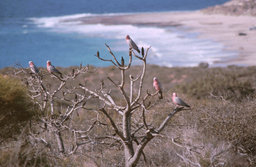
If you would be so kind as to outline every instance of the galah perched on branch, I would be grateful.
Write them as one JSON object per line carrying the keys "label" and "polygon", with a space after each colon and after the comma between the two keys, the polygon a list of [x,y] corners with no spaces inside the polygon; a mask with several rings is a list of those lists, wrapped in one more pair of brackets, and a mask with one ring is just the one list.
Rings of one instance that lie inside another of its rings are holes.
{"label": "galah perched on branch", "polygon": [[30,69],[32,73],[37,74],[39,73],[39,70],[36,66],[32,61],[29,61],[29,63]]}
{"label": "galah perched on branch", "polygon": [[158,90],[159,97],[158,95],[159,99],[162,99],[163,98],[162,93],[162,88],[160,83],[156,77],[154,77],[153,80],[153,87],[154,87],[157,92]]}
{"label": "galah perched on branch", "polygon": [[139,53],[140,53],[140,51],[138,47],[135,42],[131,39],[129,35],[127,35],[126,38],[126,42],[128,43],[129,47],[135,50]]}
{"label": "galah perched on branch", "polygon": [[174,92],[172,98],[173,103],[178,106],[185,107],[189,107],[189,108],[191,107],[180,98],[176,96],[178,95]]}
{"label": "galah perched on branch", "polygon": [[62,78],[62,73],[53,66],[49,60],[47,62],[47,69],[49,73],[56,75],[56,74],[60,75],[60,78]]}

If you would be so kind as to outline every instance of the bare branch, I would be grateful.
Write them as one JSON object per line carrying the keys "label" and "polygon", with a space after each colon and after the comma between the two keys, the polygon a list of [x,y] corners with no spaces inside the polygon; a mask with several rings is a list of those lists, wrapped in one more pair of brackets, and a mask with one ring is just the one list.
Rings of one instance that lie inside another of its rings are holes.
{"label": "bare branch", "polygon": [[118,88],[119,88],[120,91],[126,102],[127,106],[129,106],[130,102],[129,103],[129,99],[125,91],[124,92],[124,87],[123,89],[122,85],[117,85],[110,77],[106,77]]}
{"label": "bare branch", "polygon": [[115,61],[118,66],[121,67],[123,65],[120,64],[116,58],[116,57],[113,53],[110,47],[105,43],[105,45],[109,51],[110,55],[111,54]]}
{"label": "bare branch", "polygon": [[118,84],[117,84],[109,77],[107,77],[108,81],[109,79],[111,83],[112,82],[117,88],[119,87]]}
{"label": "bare branch", "polygon": [[123,135],[122,134],[118,129],[112,118],[110,116],[103,107],[102,109],[99,110],[102,111],[104,114],[109,120],[111,124],[115,131],[115,132],[122,140],[123,142],[125,140]]}
{"label": "bare branch", "polygon": [[125,70],[122,69],[121,72],[121,85],[120,83],[119,87],[122,88],[124,87],[125,79]]}
{"label": "bare branch", "polygon": [[118,66],[113,60],[109,59],[104,59],[100,57],[99,51],[98,50],[96,57],[101,60],[106,62],[110,62],[115,66],[117,67]]}
{"label": "bare branch", "polygon": [[[117,106],[113,98],[111,97],[110,93],[103,90],[101,90],[101,94],[102,93],[104,97],[106,97],[113,106]],[[120,109],[115,110],[118,111],[119,114],[123,115],[123,114],[122,110],[126,109],[124,108]]]}
{"label": "bare branch", "polygon": [[149,47],[146,52],[146,54],[142,60],[143,60],[143,65],[142,72],[140,78],[139,88],[137,96],[133,102],[131,103],[131,107],[132,106],[137,103],[141,96],[142,86],[143,88],[143,83],[145,75],[146,69],[146,58],[148,53]]}
{"label": "bare branch", "polygon": [[62,136],[60,132],[61,131],[56,131],[55,134],[57,142],[58,148],[60,153],[64,153],[65,151],[64,144],[63,143]]}
{"label": "bare branch", "polygon": [[143,109],[142,113],[143,123],[146,129],[149,129],[147,123],[146,124],[145,112],[146,110],[144,105],[143,104]]}
{"label": "bare branch", "polygon": [[132,103],[133,97],[133,86],[134,82],[136,82],[139,78],[141,76],[136,76],[138,77],[134,79],[132,75],[129,75],[130,81],[130,105]]}
{"label": "bare branch", "polygon": [[174,111],[169,114],[168,115],[158,128],[156,131],[158,133],[160,133],[167,124],[170,119],[176,114],[180,111],[181,111],[185,108],[180,107],[182,108],[176,108],[173,110]]}
{"label": "bare branch", "polygon": [[183,161],[189,165],[191,165],[200,167],[202,166],[198,163],[193,162],[189,159],[184,156],[183,156],[180,154],[176,153],[177,156],[180,157]]}
{"label": "bare branch", "polygon": [[107,105],[114,108],[116,110],[122,110],[123,108],[119,106],[115,105],[114,105],[106,99],[95,92],[90,90],[81,84],[79,84],[80,88],[84,90],[97,98],[102,101]]}

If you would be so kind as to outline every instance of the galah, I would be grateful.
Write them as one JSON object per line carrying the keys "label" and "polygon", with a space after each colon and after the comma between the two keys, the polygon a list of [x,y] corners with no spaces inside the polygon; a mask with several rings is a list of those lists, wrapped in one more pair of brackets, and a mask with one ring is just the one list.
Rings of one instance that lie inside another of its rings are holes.
{"label": "galah", "polygon": [[32,73],[37,74],[39,73],[39,70],[36,66],[32,61],[29,61],[29,63],[30,69]]}
{"label": "galah", "polygon": [[159,99],[163,99],[162,92],[162,88],[160,83],[156,77],[154,77],[153,80],[153,87],[154,87],[157,92],[158,90],[159,98]]}
{"label": "galah", "polygon": [[174,92],[172,98],[173,103],[178,106],[185,107],[189,107],[189,108],[191,107],[180,98],[176,96],[178,95]]}
{"label": "galah", "polygon": [[129,35],[126,36],[126,41],[130,48],[134,49],[135,50],[139,53],[140,53],[140,51],[138,47],[135,42],[131,39]]}
{"label": "galah", "polygon": [[53,66],[49,60],[47,62],[47,69],[49,73],[54,74],[59,74],[62,79],[62,73]]}

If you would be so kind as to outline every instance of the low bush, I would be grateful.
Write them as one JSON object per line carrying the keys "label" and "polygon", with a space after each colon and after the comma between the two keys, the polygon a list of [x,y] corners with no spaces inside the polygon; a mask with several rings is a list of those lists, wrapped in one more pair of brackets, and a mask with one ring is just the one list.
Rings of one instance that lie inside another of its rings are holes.
{"label": "low bush", "polygon": [[20,132],[22,125],[32,118],[35,114],[33,107],[33,105],[29,98],[26,96],[27,92],[25,87],[19,80],[12,78],[9,77],[5,75],[0,75],[0,138],[8,138]]}

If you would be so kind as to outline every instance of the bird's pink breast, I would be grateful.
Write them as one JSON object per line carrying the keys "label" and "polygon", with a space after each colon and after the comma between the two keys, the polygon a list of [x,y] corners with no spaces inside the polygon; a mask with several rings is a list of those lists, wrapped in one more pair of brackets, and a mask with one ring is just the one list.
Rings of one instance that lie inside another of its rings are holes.
{"label": "bird's pink breast", "polygon": [[176,104],[177,104],[177,103],[174,96],[172,98],[173,103]]}
{"label": "bird's pink breast", "polygon": [[160,86],[159,83],[155,80],[154,79],[153,85],[156,90],[160,90]]}

